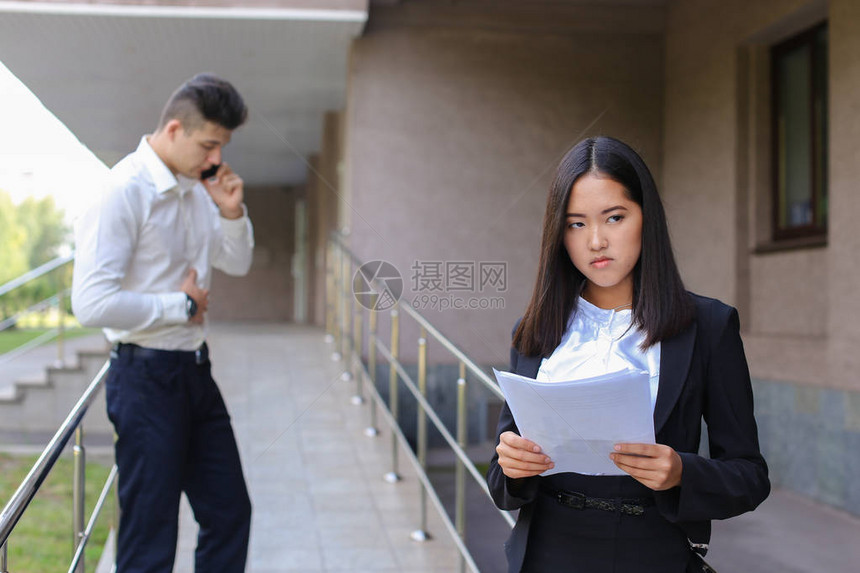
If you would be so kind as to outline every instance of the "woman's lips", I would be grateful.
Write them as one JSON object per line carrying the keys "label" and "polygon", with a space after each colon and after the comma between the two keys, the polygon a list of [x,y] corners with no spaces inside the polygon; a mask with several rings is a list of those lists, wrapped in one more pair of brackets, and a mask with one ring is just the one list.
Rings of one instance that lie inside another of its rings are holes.
{"label": "woman's lips", "polygon": [[601,269],[605,268],[609,264],[612,259],[605,257],[601,257],[593,260],[590,264],[597,269]]}

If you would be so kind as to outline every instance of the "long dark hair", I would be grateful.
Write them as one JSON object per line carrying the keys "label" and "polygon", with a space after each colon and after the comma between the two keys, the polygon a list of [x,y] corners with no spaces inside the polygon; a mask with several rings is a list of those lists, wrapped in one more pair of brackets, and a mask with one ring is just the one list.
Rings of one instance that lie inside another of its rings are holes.
{"label": "long dark hair", "polygon": [[693,305],[680,277],[672,250],[664,210],[651,173],[639,155],[625,143],[610,137],[595,137],[578,142],[561,160],[550,188],[544,220],[538,273],[531,300],[514,335],[513,344],[521,354],[548,356],[561,342],[569,317],[576,308],[578,298],[585,284],[586,278],[573,264],[563,244],[567,207],[572,187],[579,178],[588,173],[597,173],[623,185],[629,198],[640,206],[643,218],[641,255],[633,271],[633,323],[647,334],[642,345],[647,348],[682,331],[693,319]]}

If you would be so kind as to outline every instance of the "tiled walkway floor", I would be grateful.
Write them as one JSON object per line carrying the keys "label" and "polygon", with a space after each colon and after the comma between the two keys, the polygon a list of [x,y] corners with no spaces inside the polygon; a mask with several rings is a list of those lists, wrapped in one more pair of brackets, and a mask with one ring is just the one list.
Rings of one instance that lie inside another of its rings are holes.
{"label": "tiled walkway floor", "polygon": [[[343,571],[374,573],[391,572],[413,573],[458,571],[459,556],[438,515],[429,503],[428,529],[435,538],[422,544],[411,540],[409,533],[418,527],[419,484],[412,467],[401,452],[399,470],[404,479],[395,485],[381,479],[390,468],[390,432],[384,426],[379,437],[369,438],[363,434],[368,422],[368,405],[356,406],[350,402],[356,383],[342,381],[343,363],[331,361],[331,345],[324,343],[321,329],[290,325],[256,324],[233,324],[214,328],[209,337],[214,373],[231,413],[254,508],[248,573]],[[193,572],[193,550],[196,543],[196,529],[188,505],[183,505],[176,573]]]}

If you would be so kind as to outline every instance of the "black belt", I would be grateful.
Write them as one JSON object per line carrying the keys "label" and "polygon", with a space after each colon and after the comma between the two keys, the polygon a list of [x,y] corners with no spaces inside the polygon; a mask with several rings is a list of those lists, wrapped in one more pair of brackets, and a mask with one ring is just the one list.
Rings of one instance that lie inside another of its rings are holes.
{"label": "black belt", "polygon": [[643,515],[646,507],[654,505],[654,500],[650,498],[616,499],[594,498],[581,493],[561,490],[563,491],[545,492],[555,498],[559,504],[575,509],[594,509],[611,512],[619,512],[626,515],[637,516]]}
{"label": "black belt", "polygon": [[151,358],[160,359],[164,358],[169,359],[187,361],[193,362],[198,365],[205,364],[209,359],[208,345],[204,342],[197,350],[190,351],[174,350],[165,350],[142,347],[136,344],[120,343],[114,346],[112,353],[112,357],[128,360],[143,359]]}

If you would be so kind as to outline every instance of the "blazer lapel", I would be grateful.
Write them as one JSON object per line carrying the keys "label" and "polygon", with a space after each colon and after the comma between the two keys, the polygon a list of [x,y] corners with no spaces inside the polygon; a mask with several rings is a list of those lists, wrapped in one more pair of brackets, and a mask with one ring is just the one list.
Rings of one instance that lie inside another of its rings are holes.
{"label": "blazer lapel", "polygon": [[696,322],[694,322],[683,332],[667,340],[661,341],[661,350],[659,384],[654,413],[655,434],[659,433],[669,416],[679,398],[690,367],[696,335]]}

